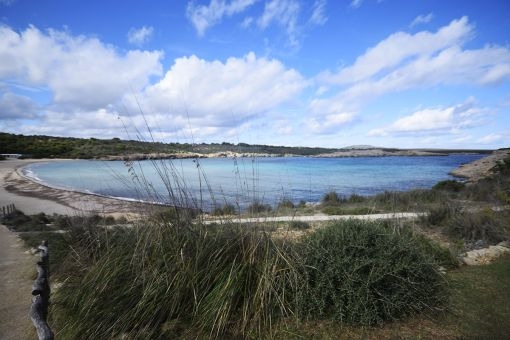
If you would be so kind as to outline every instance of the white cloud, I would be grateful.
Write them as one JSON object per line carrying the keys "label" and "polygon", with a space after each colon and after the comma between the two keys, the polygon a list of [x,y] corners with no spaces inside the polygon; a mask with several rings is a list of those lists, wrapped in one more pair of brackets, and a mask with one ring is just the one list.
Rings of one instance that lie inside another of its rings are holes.
{"label": "white cloud", "polygon": [[491,86],[510,79],[510,48],[489,45],[476,49],[463,49],[462,45],[474,36],[474,30],[467,18],[463,17],[441,28],[436,32],[423,31],[412,35],[404,32],[394,33],[357,58],[353,65],[345,67],[334,73],[322,73],[317,78],[317,86],[337,86],[337,93],[328,98],[315,98],[310,103],[311,112],[316,115],[322,112],[359,112],[366,103],[382,95],[418,88],[428,88],[436,86],[474,85],[481,86]]}
{"label": "white cloud", "polygon": [[429,22],[434,18],[434,14],[433,13],[429,13],[426,15],[420,15],[413,19],[413,20],[409,26],[412,27],[413,27],[420,24],[424,24]]}
{"label": "white cloud", "polygon": [[389,126],[373,130],[369,132],[369,136],[386,136],[391,134],[400,135],[405,135],[410,133],[457,134],[466,129],[483,123],[483,116],[487,115],[488,111],[477,107],[475,98],[469,98],[463,103],[455,106],[445,107],[427,108],[419,110],[407,116],[402,117],[398,119]]}
{"label": "white cloud", "polygon": [[142,45],[150,40],[153,34],[153,27],[148,27],[144,26],[138,29],[132,28],[131,28],[128,33],[127,37],[129,43],[137,46],[141,46]]}
{"label": "white cloud", "polygon": [[416,112],[409,116],[403,117],[394,122],[391,127],[391,131],[405,132],[409,132],[431,130],[438,130],[452,127],[453,123],[453,118],[454,108],[450,107],[445,109],[426,109]]}
{"label": "white cloud", "polygon": [[162,74],[162,66],[160,62],[163,53],[157,51],[149,51],[131,50],[125,53],[120,53],[111,46],[103,44],[99,39],[82,36],[73,36],[66,32],[50,30],[44,33],[32,26],[18,34],[9,27],[3,26],[0,30],[0,78],[12,80],[30,86],[42,86],[47,88],[53,93],[54,104],[65,104],[79,109],[94,110],[116,102],[127,92],[140,90],[149,83],[150,76]]}
{"label": "white cloud", "polygon": [[224,16],[231,16],[242,12],[259,0],[234,0],[230,1],[220,0],[211,0],[209,5],[198,5],[193,1],[189,2],[188,4],[186,13],[188,18],[192,23],[196,30],[199,36],[203,36],[207,29],[221,22]]}
{"label": "white cloud", "polygon": [[347,124],[353,122],[356,116],[355,112],[351,112],[343,111],[338,110],[336,113],[334,109],[328,113],[324,114],[319,114],[312,117],[307,120],[307,127],[315,133],[323,134],[327,134],[336,133]]}
{"label": "white cloud", "polygon": [[298,19],[300,11],[300,5],[298,1],[294,0],[270,0],[265,3],[264,11],[262,15],[258,20],[258,24],[261,29],[265,29],[271,24],[275,23],[284,28],[288,37],[290,46],[295,46],[299,45],[299,34]]}
{"label": "white cloud", "polygon": [[483,144],[490,144],[503,140],[503,136],[499,134],[493,133],[490,134],[485,136],[484,136],[478,139],[477,142]]}
{"label": "white cloud", "polygon": [[326,0],[317,0],[314,2],[312,15],[310,18],[310,23],[317,25],[324,25],[327,21],[327,17],[325,13],[326,7]]}
{"label": "white cloud", "polygon": [[441,28],[435,33],[424,31],[419,32],[413,35],[403,32],[398,32],[391,35],[373,47],[368,49],[364,54],[357,58],[353,65],[342,69],[337,74],[323,74],[320,78],[324,81],[331,83],[340,84],[355,83],[378,75],[382,72],[421,58],[433,57],[437,53],[446,48],[459,45],[470,38],[473,33],[473,27],[469,24],[466,16],[458,20],[454,20],[447,26]]}
{"label": "white cloud", "polygon": [[37,109],[37,105],[28,97],[19,95],[9,92],[3,94],[0,98],[0,120],[7,119],[31,119],[36,117]]}
{"label": "white cloud", "polygon": [[350,4],[350,7],[355,8],[356,8],[360,7],[363,1],[364,0],[352,0]]}
{"label": "white cloud", "polygon": [[88,138],[92,136],[104,138],[109,137],[125,137],[122,124],[118,119],[118,113],[109,108],[101,108],[101,109],[90,111],[84,111],[74,112],[47,110],[44,115],[40,117],[41,121],[36,125],[32,124],[20,125],[10,130],[29,135],[33,134],[42,135],[65,136],[80,137]]}
{"label": "white cloud", "polygon": [[253,23],[254,21],[253,17],[246,17],[243,21],[242,20],[241,27],[245,28],[249,28]]}
{"label": "white cloud", "polygon": [[[241,58],[229,58],[225,62],[204,60],[194,56],[178,58],[163,78],[157,83],[147,88],[140,97],[140,101],[143,107],[156,116],[160,114],[162,118],[159,124],[165,127],[171,125],[178,129],[190,125],[194,127],[231,127],[240,124],[246,120],[265,113],[283,103],[290,101],[306,87],[307,83],[299,73],[292,69],[287,69],[280,61],[257,57],[253,52]],[[135,113],[136,103],[133,103],[133,97],[128,95],[125,99],[126,106]]]}

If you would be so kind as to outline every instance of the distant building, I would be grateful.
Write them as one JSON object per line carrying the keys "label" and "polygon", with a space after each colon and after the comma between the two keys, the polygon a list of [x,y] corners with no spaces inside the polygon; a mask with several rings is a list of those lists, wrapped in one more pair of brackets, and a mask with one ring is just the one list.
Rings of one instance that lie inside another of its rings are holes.
{"label": "distant building", "polygon": [[21,157],[23,155],[21,154],[13,154],[5,153],[1,153],[0,156],[5,158],[8,159],[17,159]]}

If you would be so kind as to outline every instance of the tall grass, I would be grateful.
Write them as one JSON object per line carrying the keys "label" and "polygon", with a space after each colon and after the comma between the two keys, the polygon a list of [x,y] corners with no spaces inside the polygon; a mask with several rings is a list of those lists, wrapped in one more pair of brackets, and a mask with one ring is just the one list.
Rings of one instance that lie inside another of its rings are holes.
{"label": "tall grass", "polygon": [[[182,225],[178,220],[151,220],[133,229],[103,230],[87,233],[86,249],[74,251],[75,260],[88,265],[70,274],[54,299],[54,312],[59,338],[132,338],[221,337],[270,335],[273,329],[281,329],[284,322],[327,318],[349,323],[366,325],[377,324],[422,311],[437,311],[444,300],[444,280],[438,272],[432,248],[424,246],[425,241],[404,230],[396,231],[388,225],[354,221],[338,223],[309,234],[303,240],[291,241],[272,237],[266,232],[237,225],[203,226],[199,224]],[[109,243],[105,252],[100,246],[106,239]],[[94,234],[98,242],[89,242]]]}
{"label": "tall grass", "polygon": [[[425,247],[410,232],[389,227],[382,224],[351,221],[335,224],[296,240],[272,237],[270,233],[243,225],[230,224],[206,226],[196,219],[203,197],[194,197],[173,162],[153,160],[152,165],[166,187],[165,195],[156,191],[135,162],[126,164],[141,197],[150,201],[170,203],[168,207],[154,207],[145,212],[142,219],[128,228],[105,229],[101,226],[85,225],[72,228],[73,243],[70,258],[74,265],[65,278],[64,285],[55,293],[53,313],[58,337],[95,339],[112,338],[244,337],[271,336],[273,329],[287,322],[315,318],[332,318],[339,321],[365,325],[377,324],[426,310],[435,311],[442,305],[444,294],[444,280],[436,270],[437,262],[430,252],[433,247]],[[270,211],[270,207],[255,198],[248,210],[254,213]],[[206,193],[212,194],[206,177],[197,159],[197,172]],[[353,203],[366,201],[362,197],[354,195],[350,199]],[[342,199],[331,197],[337,203]],[[309,229],[302,225],[295,228]]]}
{"label": "tall grass", "polygon": [[177,229],[173,224],[159,222],[133,230],[127,230],[112,237],[110,249],[90,267],[84,277],[79,273],[70,278],[58,293],[55,300],[57,316],[56,321],[63,326],[58,335],[66,338],[99,338],[120,336],[139,337],[157,337],[165,333],[169,336],[183,336],[180,325],[185,324],[188,331],[211,336],[241,335],[270,330],[277,317],[287,317],[294,314],[291,290],[297,285],[296,269],[288,245],[281,241],[276,241],[263,232],[251,232],[237,226],[227,226],[207,228],[197,225]]}

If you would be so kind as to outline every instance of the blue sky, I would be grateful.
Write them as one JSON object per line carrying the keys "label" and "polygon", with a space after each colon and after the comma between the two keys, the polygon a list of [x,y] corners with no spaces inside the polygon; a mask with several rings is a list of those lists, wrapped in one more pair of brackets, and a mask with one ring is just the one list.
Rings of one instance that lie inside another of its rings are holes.
{"label": "blue sky", "polygon": [[95,1],[49,1],[0,0],[0,132],[103,138],[148,138],[146,123],[150,126],[155,140],[166,142],[238,142],[279,145],[340,147],[361,144],[407,148],[498,148],[510,146],[510,2],[491,0],[349,0],[343,1],[319,0]]}

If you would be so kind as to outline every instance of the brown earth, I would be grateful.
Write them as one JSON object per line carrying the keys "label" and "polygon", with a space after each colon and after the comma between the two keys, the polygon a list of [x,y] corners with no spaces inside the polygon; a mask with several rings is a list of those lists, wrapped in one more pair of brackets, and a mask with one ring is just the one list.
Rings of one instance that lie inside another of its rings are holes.
{"label": "brown earth", "polygon": [[34,337],[33,327],[29,317],[29,312],[31,303],[32,279],[36,271],[35,265],[36,259],[24,251],[22,240],[14,233],[9,231],[4,225],[0,225],[0,294],[2,303],[0,303],[0,339],[9,340],[29,339]]}

